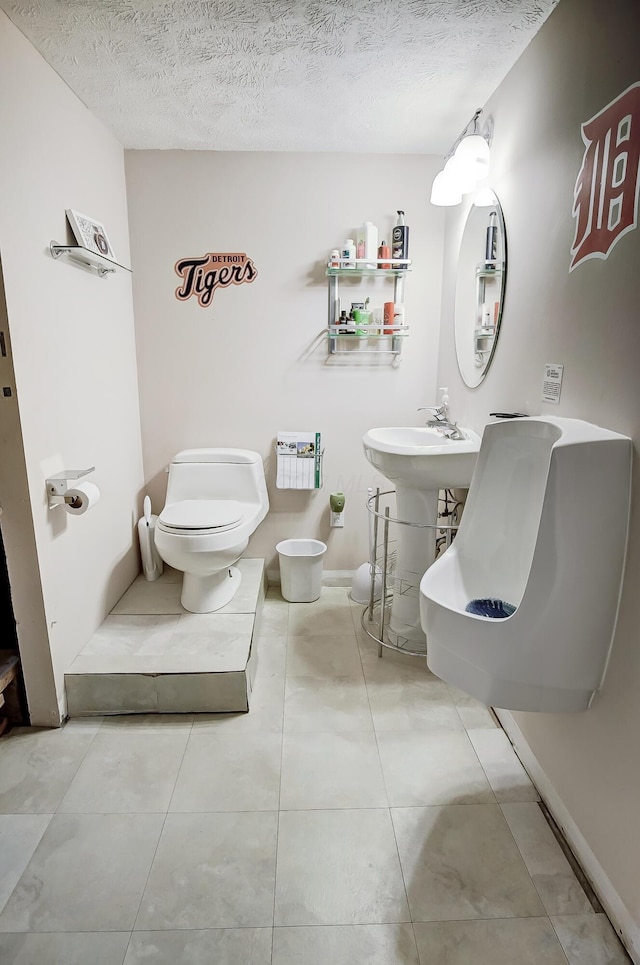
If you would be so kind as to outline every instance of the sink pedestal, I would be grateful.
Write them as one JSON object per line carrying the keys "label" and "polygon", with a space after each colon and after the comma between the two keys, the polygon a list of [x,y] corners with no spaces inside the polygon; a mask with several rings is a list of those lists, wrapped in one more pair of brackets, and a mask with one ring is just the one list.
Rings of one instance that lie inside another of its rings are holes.
{"label": "sink pedestal", "polygon": [[389,630],[393,635],[410,641],[413,649],[426,649],[426,639],[420,623],[419,586],[423,574],[434,561],[436,536],[434,528],[427,528],[437,523],[438,501],[438,491],[423,491],[398,484],[396,490],[397,518],[405,523],[418,525],[397,525],[397,548],[394,586],[389,624]]}

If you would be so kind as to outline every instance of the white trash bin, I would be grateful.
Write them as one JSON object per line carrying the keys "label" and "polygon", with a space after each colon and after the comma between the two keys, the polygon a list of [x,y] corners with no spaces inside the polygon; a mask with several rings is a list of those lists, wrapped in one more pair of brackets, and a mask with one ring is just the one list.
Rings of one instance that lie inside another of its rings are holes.
{"label": "white trash bin", "polygon": [[323,559],[327,547],[323,542],[313,539],[288,539],[278,543],[275,548],[279,554],[281,582],[281,592],[284,599],[290,602],[311,602],[317,600],[321,594]]}

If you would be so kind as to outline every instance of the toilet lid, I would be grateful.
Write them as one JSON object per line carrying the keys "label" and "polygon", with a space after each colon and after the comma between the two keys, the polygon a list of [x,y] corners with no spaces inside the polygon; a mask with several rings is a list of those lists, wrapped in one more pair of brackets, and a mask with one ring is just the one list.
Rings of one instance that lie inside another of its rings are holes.
{"label": "toilet lid", "polygon": [[185,500],[165,506],[159,518],[160,522],[168,527],[185,530],[191,529],[195,530],[227,528],[232,526],[240,521],[243,514],[241,504],[233,500]]}

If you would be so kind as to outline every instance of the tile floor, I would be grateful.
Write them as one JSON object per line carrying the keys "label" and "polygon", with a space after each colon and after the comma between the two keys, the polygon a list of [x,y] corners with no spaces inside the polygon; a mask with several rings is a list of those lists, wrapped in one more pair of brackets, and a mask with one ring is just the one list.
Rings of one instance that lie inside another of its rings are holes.
{"label": "tile floor", "polygon": [[418,965],[613,965],[628,961],[607,919],[593,910],[543,818],[535,791],[489,711],[429,674],[423,660],[386,653],[382,659],[359,625],[361,607],[350,604],[346,588],[324,588],[320,602],[287,605],[273,589],[267,596],[259,640],[257,676],[249,714],[111,717],[73,720],[59,731],[15,731],[0,741],[0,962],[9,965]]}

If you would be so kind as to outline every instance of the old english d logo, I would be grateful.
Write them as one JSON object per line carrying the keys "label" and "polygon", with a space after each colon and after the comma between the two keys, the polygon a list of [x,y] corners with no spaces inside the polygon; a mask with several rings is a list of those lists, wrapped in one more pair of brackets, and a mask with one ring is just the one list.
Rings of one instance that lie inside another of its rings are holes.
{"label": "old english d logo", "polygon": [[571,252],[572,256],[570,271],[586,260],[594,258],[606,259],[616,243],[637,225],[640,148],[640,82],[636,82],[580,127],[585,147],[582,165],[575,183],[573,213],[576,220],[576,230]]}
{"label": "old english d logo", "polygon": [[253,282],[258,273],[253,261],[244,253],[208,253],[202,256],[181,259],[174,265],[174,270],[182,279],[182,285],[175,290],[175,297],[180,301],[185,301],[192,296],[196,297],[201,307],[207,307],[211,302],[216,290],[230,286]]}

